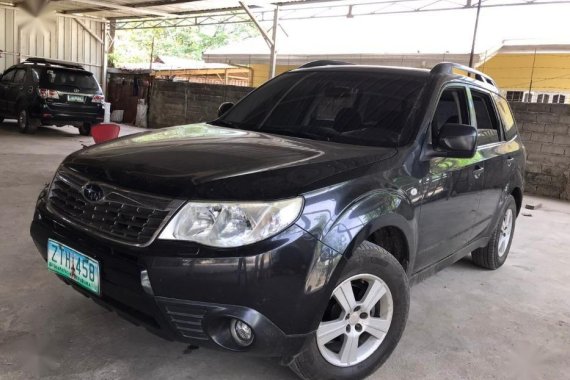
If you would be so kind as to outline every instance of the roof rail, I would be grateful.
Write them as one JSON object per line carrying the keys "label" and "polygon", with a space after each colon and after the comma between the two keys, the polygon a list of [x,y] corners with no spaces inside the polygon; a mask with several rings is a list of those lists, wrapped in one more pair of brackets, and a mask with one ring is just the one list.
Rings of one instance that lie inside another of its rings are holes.
{"label": "roof rail", "polygon": [[300,68],[307,68],[325,66],[346,65],[354,65],[351,63],[341,61],[329,60],[316,60],[318,61],[313,61],[305,64],[299,67]]}
{"label": "roof rail", "polygon": [[83,66],[79,64],[70,63],[68,62],[49,59],[32,57],[27,59],[23,62],[26,63],[43,64],[47,66],[55,65],[72,68],[85,70]]}
{"label": "roof rail", "polygon": [[490,85],[497,88],[495,81],[489,76],[477,70],[464,65],[459,64],[450,62],[442,62],[433,67],[430,72],[432,74],[453,74],[453,68],[463,71],[467,72],[469,75],[473,74],[474,78],[479,81]]}

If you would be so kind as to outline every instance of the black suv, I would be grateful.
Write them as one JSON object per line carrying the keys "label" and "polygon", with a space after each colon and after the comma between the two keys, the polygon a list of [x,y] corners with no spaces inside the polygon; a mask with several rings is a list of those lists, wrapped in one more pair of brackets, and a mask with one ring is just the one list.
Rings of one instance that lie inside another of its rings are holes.
{"label": "black suv", "polygon": [[87,71],[81,66],[58,61],[36,58],[30,58],[25,61],[9,68],[0,77],[0,123],[4,118],[11,117],[17,118],[20,131],[24,133],[34,133],[40,125],[72,125],[77,126],[81,135],[89,135],[91,125],[102,122],[104,118],[104,96],[98,83],[91,72]]}
{"label": "black suv", "polygon": [[[405,329],[409,305],[409,285],[471,253],[474,264],[496,270],[507,258],[522,200],[525,153],[509,106],[489,77],[465,67],[444,62],[429,70],[347,65],[317,62],[276,77],[234,105],[224,104],[219,119],[209,123],[180,126],[126,137],[75,152],[64,160],[50,185],[40,195],[30,232],[49,269],[77,290],[168,339],[227,350],[278,357],[304,379],[360,379],[372,373],[390,356]],[[455,73],[458,69],[469,72],[471,77]]]}

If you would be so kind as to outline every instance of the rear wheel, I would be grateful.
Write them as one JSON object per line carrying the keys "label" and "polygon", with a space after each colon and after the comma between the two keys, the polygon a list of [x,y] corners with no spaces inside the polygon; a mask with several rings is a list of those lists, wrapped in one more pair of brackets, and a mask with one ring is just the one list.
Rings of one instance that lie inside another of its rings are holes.
{"label": "rear wheel", "polygon": [[514,233],[516,216],[516,203],[513,197],[509,196],[507,203],[497,227],[490,239],[487,246],[478,249],[472,253],[472,259],[475,264],[486,269],[497,269],[503,265],[506,260],[509,253]]}
{"label": "rear wheel", "polygon": [[395,348],[403,332],[407,318],[409,306],[409,290],[407,277],[403,269],[395,258],[382,248],[369,242],[364,242],[356,251],[345,267],[337,285],[331,294],[329,303],[315,335],[308,343],[300,354],[295,357],[290,365],[291,369],[304,380],[353,380],[366,378],[385,362]]}
{"label": "rear wheel", "polygon": [[20,132],[23,133],[31,134],[35,133],[39,125],[39,121],[35,119],[31,119],[28,112],[25,108],[21,108],[18,113],[18,124]]}
{"label": "rear wheel", "polygon": [[78,127],[80,135],[87,136],[89,136],[91,131],[91,124],[89,123],[83,123],[82,125]]}

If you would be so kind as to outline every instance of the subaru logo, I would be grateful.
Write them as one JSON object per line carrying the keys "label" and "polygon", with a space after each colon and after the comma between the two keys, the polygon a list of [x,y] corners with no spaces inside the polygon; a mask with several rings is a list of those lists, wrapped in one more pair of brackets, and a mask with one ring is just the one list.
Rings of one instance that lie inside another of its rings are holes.
{"label": "subaru logo", "polygon": [[84,186],[83,191],[83,195],[88,201],[93,202],[97,202],[101,200],[104,196],[104,194],[103,189],[99,186],[95,184],[88,184]]}
{"label": "subaru logo", "polygon": [[81,90],[78,89],[74,89],[74,92],[77,93]]}

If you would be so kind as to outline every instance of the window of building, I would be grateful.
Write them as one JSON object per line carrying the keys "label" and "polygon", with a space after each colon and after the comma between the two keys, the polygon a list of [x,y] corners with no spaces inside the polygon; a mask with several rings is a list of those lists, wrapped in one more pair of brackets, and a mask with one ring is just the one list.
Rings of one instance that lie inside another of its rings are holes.
{"label": "window of building", "polygon": [[553,96],[553,103],[557,104],[561,104],[565,103],[566,98],[565,95],[559,94]]}
{"label": "window of building", "polygon": [[547,94],[539,94],[537,98],[537,103],[548,103],[549,101],[549,95]]}
{"label": "window of building", "polygon": [[527,93],[525,94],[524,95],[524,102],[528,103],[532,102],[532,95],[531,93]]}
{"label": "window of building", "polygon": [[499,136],[499,124],[495,109],[490,95],[482,92],[472,90],[472,96],[477,124],[478,138],[478,144],[479,146],[497,142],[500,140]]}
{"label": "window of building", "polygon": [[517,102],[522,102],[523,98],[523,91],[507,91],[506,96],[506,97],[508,101]]}

